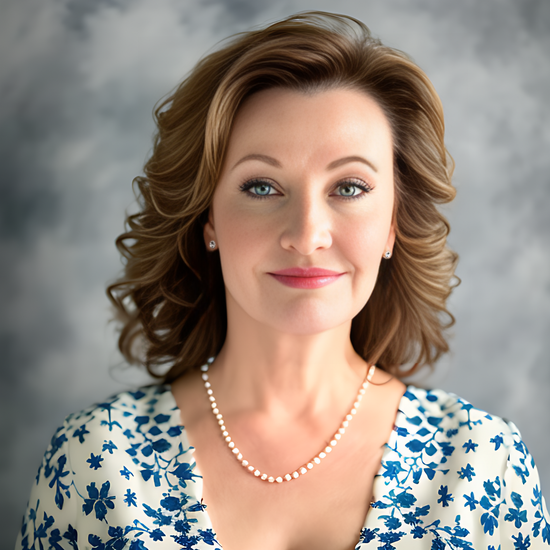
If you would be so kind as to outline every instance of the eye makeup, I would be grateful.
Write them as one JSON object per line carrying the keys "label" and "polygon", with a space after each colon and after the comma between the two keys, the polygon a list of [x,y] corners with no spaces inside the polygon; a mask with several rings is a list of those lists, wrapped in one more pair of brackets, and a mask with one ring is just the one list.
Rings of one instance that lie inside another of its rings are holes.
{"label": "eye makeup", "polygon": [[[274,185],[267,180],[259,178],[253,178],[255,179],[248,180],[239,186],[239,190],[251,198],[259,200],[266,199],[269,197],[280,196],[280,193],[270,193],[271,189],[275,190]],[[372,187],[360,180],[354,179],[348,179],[338,183],[335,189],[350,188],[362,191],[360,193],[349,195],[343,195],[339,194],[335,195],[345,200],[356,200],[361,198],[372,191]],[[251,190],[258,189],[263,187],[266,193],[258,192],[251,192]]]}

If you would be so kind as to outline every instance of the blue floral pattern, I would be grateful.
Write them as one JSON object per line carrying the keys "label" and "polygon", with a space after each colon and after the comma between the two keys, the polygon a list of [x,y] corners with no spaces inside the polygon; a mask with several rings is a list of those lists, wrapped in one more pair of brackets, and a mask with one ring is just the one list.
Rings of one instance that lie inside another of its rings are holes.
{"label": "blue floral pattern", "polygon": [[[205,506],[202,502],[202,479],[196,472],[195,461],[169,385],[154,385],[116,395],[108,401],[69,416],[53,436],[37,474],[15,550],[83,550],[155,550],[170,544],[181,549],[220,550]],[[380,469],[374,483],[374,500],[358,539],[356,550],[375,548],[384,550],[413,548],[440,549],[534,549],[550,547],[550,521],[534,462],[514,425],[477,409],[462,399],[440,390],[427,391],[410,385],[401,400],[393,431],[385,449]]]}

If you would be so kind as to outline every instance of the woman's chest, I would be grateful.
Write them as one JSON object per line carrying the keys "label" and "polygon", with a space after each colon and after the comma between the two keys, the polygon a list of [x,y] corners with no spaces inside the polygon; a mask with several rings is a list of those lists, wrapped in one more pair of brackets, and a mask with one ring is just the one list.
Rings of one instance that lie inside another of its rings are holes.
{"label": "woman's chest", "polygon": [[[217,539],[225,550],[311,550],[352,550],[357,544],[371,502],[373,480],[380,466],[382,449],[367,453],[342,453],[339,457],[336,452],[331,458],[299,479],[279,484],[264,482],[251,475],[229,455],[222,458],[217,451],[198,456],[203,478],[203,499]],[[207,457],[217,456],[215,463]]]}
{"label": "woman's chest", "polygon": [[[195,449],[196,473],[202,475],[202,491],[197,496],[202,499],[217,540],[225,550],[311,550],[351,550],[357,545],[371,503],[374,478],[380,469],[383,452],[392,429],[399,398],[403,391],[400,385],[389,398],[367,402],[332,452],[310,471],[294,480],[275,483],[260,480],[243,467],[222,437],[209,409],[195,400],[196,394],[189,391],[178,400],[187,440]],[[285,424],[283,432],[277,433],[273,425],[254,430],[254,426],[243,426],[226,415],[226,420],[231,427],[231,434],[246,458],[262,472],[275,477],[293,472],[304,459],[309,459],[323,443],[329,421],[320,423],[320,431],[310,430]],[[387,384],[380,389],[387,392],[391,385]]]}

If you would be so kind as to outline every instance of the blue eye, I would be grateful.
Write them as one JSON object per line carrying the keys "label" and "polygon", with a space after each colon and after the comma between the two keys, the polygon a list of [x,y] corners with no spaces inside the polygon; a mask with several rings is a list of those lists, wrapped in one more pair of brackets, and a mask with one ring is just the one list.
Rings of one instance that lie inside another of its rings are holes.
{"label": "blue eye", "polygon": [[338,188],[341,190],[341,195],[347,197],[349,197],[357,195],[361,191],[357,186],[353,185],[345,184],[346,185],[342,185]]}
{"label": "blue eye", "polygon": [[241,184],[240,189],[241,191],[246,193],[249,196],[256,199],[267,198],[267,197],[277,195],[273,186],[265,181],[257,180],[252,180]]}
{"label": "blue eye", "polygon": [[[264,199],[270,197],[279,195],[273,185],[263,180],[249,180],[241,185],[239,189],[248,196],[255,199]],[[361,198],[372,190],[371,186],[354,181],[344,181],[337,186],[337,190],[335,194],[345,200],[355,200]]]}
{"label": "blue eye", "polygon": [[346,199],[359,199],[372,190],[372,188],[366,185],[351,181],[347,181],[340,184],[337,189],[341,191],[338,195]]}
{"label": "blue eye", "polygon": [[259,185],[255,185],[250,189],[253,189],[254,193],[258,195],[269,195],[270,193],[271,186],[266,184],[257,184]]}

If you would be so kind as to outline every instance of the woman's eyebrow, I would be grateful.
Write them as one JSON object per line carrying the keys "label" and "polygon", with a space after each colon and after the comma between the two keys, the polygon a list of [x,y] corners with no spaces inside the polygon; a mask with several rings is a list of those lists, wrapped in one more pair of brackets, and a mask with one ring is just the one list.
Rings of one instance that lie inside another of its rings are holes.
{"label": "woman's eyebrow", "polygon": [[327,166],[327,171],[334,169],[347,163],[354,162],[360,162],[365,164],[369,166],[374,172],[378,172],[376,166],[371,162],[363,157],[356,155],[350,156],[339,159],[332,162]]}
{"label": "woman's eyebrow", "polygon": [[[355,155],[341,158],[331,162],[325,170],[329,171],[348,163],[353,162],[360,162],[370,167],[375,172],[379,171],[373,163],[361,156]],[[239,165],[244,162],[252,160],[257,160],[268,164],[277,168],[281,168],[282,164],[275,158],[264,154],[249,154],[240,159],[232,168],[231,171],[235,169]]]}
{"label": "woman's eyebrow", "polygon": [[261,154],[249,154],[239,160],[231,169],[232,172],[237,166],[246,161],[254,160],[258,160],[268,164],[275,167],[280,168],[282,167],[282,164],[276,159],[270,156]]}

